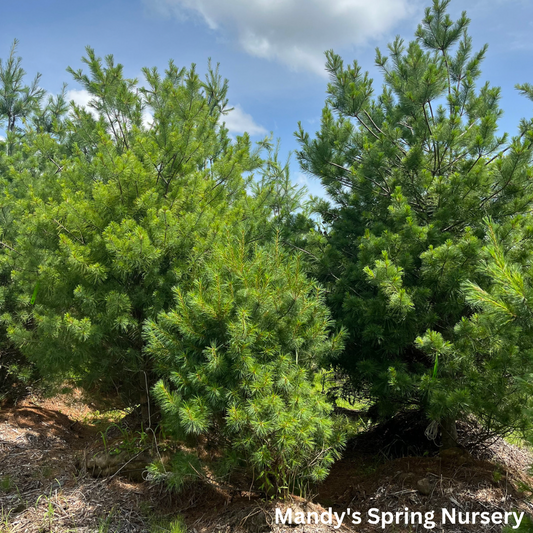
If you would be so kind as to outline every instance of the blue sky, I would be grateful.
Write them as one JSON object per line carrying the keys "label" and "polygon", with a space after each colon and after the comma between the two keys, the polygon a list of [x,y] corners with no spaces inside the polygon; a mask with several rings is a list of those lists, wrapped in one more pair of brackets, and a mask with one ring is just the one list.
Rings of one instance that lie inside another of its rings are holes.
{"label": "blue sky", "polygon": [[[233,135],[247,130],[257,141],[269,132],[280,138],[284,155],[297,148],[293,134],[299,120],[311,134],[318,128],[327,82],[323,68],[323,51],[332,48],[350,62],[355,58],[373,76],[379,91],[379,74],[374,67],[374,47],[384,48],[397,33],[409,41],[430,1],[408,0],[114,0],[83,2],[68,0],[27,0],[2,5],[3,30],[0,34],[0,58],[7,58],[13,38],[19,39],[18,51],[30,81],[37,71],[42,73],[41,86],[51,93],[59,91],[63,82],[67,82],[71,98],[83,103],[84,96],[65,70],[67,66],[80,69],[85,45],[91,45],[101,57],[110,53],[124,65],[126,76],[139,77],[143,66],[164,67],[171,57],[179,67],[196,63],[200,72],[205,71],[208,57],[221,64],[221,74],[230,81],[230,104],[237,108],[226,118]],[[515,83],[533,82],[533,0],[452,0],[448,10],[455,19],[464,9],[472,20],[470,31],[476,49],[489,42],[489,51],[483,67],[483,79],[502,88],[502,106],[505,112],[501,125],[502,130],[514,133],[520,117],[533,115],[533,103],[518,95],[514,87]],[[318,183],[301,175],[295,160],[291,166],[294,181],[306,182],[313,194],[321,193]]]}

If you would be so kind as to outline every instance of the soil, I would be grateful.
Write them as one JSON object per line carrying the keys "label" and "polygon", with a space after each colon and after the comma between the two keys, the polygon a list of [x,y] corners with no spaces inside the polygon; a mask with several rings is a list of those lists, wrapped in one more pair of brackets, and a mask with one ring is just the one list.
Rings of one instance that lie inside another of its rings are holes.
{"label": "soil", "polygon": [[[326,480],[304,499],[294,496],[285,501],[263,501],[257,494],[232,486],[198,483],[179,496],[173,495],[162,487],[128,479],[123,470],[107,477],[95,478],[84,467],[88,459],[105,449],[101,431],[111,422],[103,420],[96,406],[87,404],[78,391],[48,399],[29,396],[15,406],[0,409],[0,532],[7,533],[77,532],[81,533],[142,532],[161,533],[169,531],[168,522],[180,514],[184,518],[190,533],[318,533],[336,531],[350,531],[365,533],[384,531],[380,525],[369,524],[365,514],[373,507],[383,511],[428,511],[454,508],[458,511],[519,511],[531,514],[533,507],[530,497],[533,480],[528,473],[533,457],[530,451],[497,439],[484,448],[468,442],[476,428],[466,425],[459,428],[465,448],[457,448],[440,455],[438,446],[424,436],[425,426],[414,413],[374,428],[350,442],[341,461],[335,464]],[[344,512],[348,509],[362,513],[362,524],[354,525],[346,518],[341,528],[322,524],[276,524],[276,508],[285,516],[287,508],[306,513]],[[473,531],[502,531],[502,526],[460,525],[442,525],[438,523],[432,531],[462,532]],[[384,530],[398,532],[428,531],[421,525],[392,525]]]}

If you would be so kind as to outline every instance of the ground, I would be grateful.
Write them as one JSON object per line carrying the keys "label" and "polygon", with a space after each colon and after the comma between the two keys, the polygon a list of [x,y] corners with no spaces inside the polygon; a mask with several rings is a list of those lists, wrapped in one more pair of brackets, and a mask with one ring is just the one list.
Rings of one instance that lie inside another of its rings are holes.
{"label": "ground", "polygon": [[[533,510],[530,498],[533,480],[527,473],[533,457],[529,451],[499,439],[484,448],[458,449],[438,454],[438,449],[413,429],[411,433],[403,431],[410,423],[408,419],[397,420],[395,425],[381,426],[352,441],[347,448],[342,460],[335,465],[325,482],[311,489],[305,499],[293,497],[285,501],[264,501],[256,494],[235,486],[197,484],[178,497],[162,487],[149,484],[129,465],[116,473],[95,479],[87,467],[95,457],[119,443],[125,449],[127,430],[124,426],[124,412],[90,404],[76,391],[46,399],[30,395],[14,406],[4,407],[0,410],[0,531],[7,533],[77,532],[82,533],[130,532],[165,533],[249,533],[320,533],[328,531],[383,532],[381,525],[361,524],[352,526],[346,518],[342,528],[336,529],[331,525],[276,524],[275,511],[314,512],[319,515],[332,508],[332,512],[357,511],[364,517],[370,508],[396,512],[407,509],[425,512],[445,508],[465,511],[523,511],[529,515]],[[432,531],[502,531],[502,526],[459,525],[442,527],[438,524]],[[403,532],[427,530],[419,525],[391,525],[385,531]],[[464,443],[472,436],[472,428],[464,425],[461,429]]]}

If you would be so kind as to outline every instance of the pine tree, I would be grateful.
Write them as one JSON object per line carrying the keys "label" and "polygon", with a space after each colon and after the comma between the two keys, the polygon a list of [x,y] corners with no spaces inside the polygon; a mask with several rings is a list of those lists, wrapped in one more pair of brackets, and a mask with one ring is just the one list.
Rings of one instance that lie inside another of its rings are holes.
{"label": "pine tree", "polygon": [[[373,399],[382,415],[388,416],[405,407],[420,407],[442,423],[446,445],[453,445],[455,420],[470,413],[470,407],[453,396],[475,385],[446,359],[437,360],[416,341],[429,330],[444,343],[452,341],[457,333],[456,324],[473,313],[461,286],[467,280],[482,285],[490,280],[477,269],[488,230],[483,220],[489,215],[497,224],[511,220],[532,208],[532,120],[521,121],[518,135],[511,139],[498,133],[500,90],[487,84],[477,87],[487,46],[474,53],[465,12],[455,23],[446,12],[449,0],[434,0],[416,32],[416,39],[407,44],[399,37],[389,46],[389,58],[377,50],[376,62],[384,77],[383,92],[374,98],[372,81],[356,62],[347,67],[334,51],[327,52],[327,69],[331,78],[321,129],[313,140],[300,126],[297,136],[301,146],[298,156],[304,170],[320,178],[332,203],[322,200],[317,205],[325,230],[314,234],[317,277],[327,285],[333,316],[350,332],[344,353],[331,362],[350,376],[354,392]],[[428,382],[436,383],[447,371],[447,401],[428,394]],[[529,84],[518,87],[527,95]],[[442,401],[441,409],[429,406]]]}
{"label": "pine tree", "polygon": [[[11,338],[37,366],[45,377],[59,381],[70,376],[89,386],[116,387],[130,404],[141,403],[145,420],[149,419],[147,392],[155,378],[150,359],[144,352],[143,323],[171,305],[173,285],[192,283],[197,266],[223,229],[246,217],[265,226],[266,210],[259,200],[247,195],[247,182],[242,173],[254,170],[262,163],[246,135],[232,142],[218,123],[225,106],[227,85],[213,69],[204,83],[194,69],[178,69],[172,62],[163,76],[155,69],[145,69],[146,88],[137,90],[136,81],[123,78],[121,65],[115,64],[112,55],[101,61],[89,47],[85,60],[90,73],[73,72],[76,79],[93,96],[90,104],[97,116],[72,104],[70,117],[62,126],[60,135],[47,132],[46,128],[30,129],[25,133],[24,166],[10,166],[9,177],[16,193],[6,189],[4,200],[16,229],[3,248],[3,260],[9,264],[18,293],[18,312],[3,314]],[[153,111],[153,124],[143,126],[142,113],[146,109]]]}
{"label": "pine tree", "polygon": [[[288,164],[282,165],[269,138],[253,150],[246,134],[232,141],[223,125],[228,84],[210,64],[205,82],[200,80],[195,68],[179,69],[171,62],[163,76],[155,69],[144,69],[145,87],[123,76],[123,67],[110,56],[100,59],[87,47],[87,72],[68,70],[91,96],[90,111],[71,103],[67,119],[64,92],[30,115],[17,143],[17,155],[5,158],[2,263],[13,288],[14,305],[1,314],[10,338],[37,367],[47,384],[60,383],[67,377],[94,392],[115,387],[129,405],[140,404],[146,425],[152,422],[149,395],[153,392],[163,409],[169,433],[182,437],[203,436],[226,452],[220,466],[226,473],[250,466],[259,485],[267,492],[283,490],[324,478],[342,446],[342,437],[330,415],[331,408],[313,386],[314,369],[325,354],[339,349],[342,335],[330,337],[331,322],[320,287],[304,275],[300,259],[274,240],[277,234],[290,241],[309,221],[298,212],[302,193],[290,183]],[[177,455],[170,483],[182,484],[184,470],[202,469],[197,459]]]}
{"label": "pine tree", "polygon": [[[171,310],[160,314],[147,328],[148,351],[158,363],[163,380],[157,383],[154,392],[165,414],[168,430],[179,436],[204,437],[224,454],[218,466],[224,473],[242,469],[250,471],[259,488],[270,494],[284,493],[325,478],[332,463],[339,455],[343,439],[331,416],[331,407],[313,385],[313,376],[322,358],[342,348],[342,334],[330,337],[331,321],[320,287],[306,276],[301,259],[286,251],[279,243],[261,245],[247,243],[244,233],[238,238],[230,234],[220,240],[203,263],[193,287],[188,290],[174,289],[175,304]],[[183,454],[177,457],[172,470],[165,472],[161,465],[151,469],[156,478],[164,478],[177,488],[185,482],[191,468]]]}
{"label": "pine tree", "polygon": [[[8,316],[16,312],[17,306],[17,288],[10,277],[14,267],[11,257],[15,252],[10,248],[16,239],[18,226],[10,207],[11,199],[26,195],[25,187],[19,188],[20,183],[13,177],[22,172],[39,172],[40,163],[34,158],[29,157],[24,148],[24,141],[28,126],[37,126],[54,136],[58,136],[59,126],[66,113],[66,107],[64,99],[65,89],[56,97],[49,96],[47,103],[43,105],[44,90],[39,87],[40,74],[36,75],[30,85],[25,84],[25,72],[22,66],[22,59],[16,56],[17,41],[15,39],[8,58],[5,62],[0,59],[0,127],[4,128],[6,139],[0,139],[0,183],[5,194],[10,200],[2,202],[0,212],[0,249],[8,254],[0,252],[0,302],[1,314]],[[0,325],[0,398],[8,397],[21,393],[21,388],[16,385],[26,384],[36,377],[33,368],[8,338],[4,325]]]}
{"label": "pine tree", "polygon": [[449,411],[458,417],[465,413],[471,414],[487,428],[502,435],[513,433],[532,439],[533,390],[531,379],[533,375],[533,321],[532,317],[533,291],[530,260],[533,249],[533,227],[531,217],[525,216],[499,226],[487,219],[487,239],[475,266],[482,284],[467,281],[463,283],[464,298],[476,312],[468,317],[463,317],[448,340],[433,330],[416,340],[420,348],[434,357],[436,379],[426,377],[426,386],[430,399],[428,408],[432,417],[438,419]]}
{"label": "pine tree", "polygon": [[14,40],[8,59],[4,63],[0,58],[0,122],[5,128],[8,137],[7,142],[8,153],[13,139],[13,133],[20,124],[21,120],[30,116],[36,111],[40,109],[40,103],[44,95],[44,90],[39,87],[40,74],[37,74],[30,85],[24,85],[24,80],[25,72],[21,65],[22,59],[16,56],[16,52],[18,41]]}
{"label": "pine tree", "polygon": [[[71,103],[67,119],[64,91],[30,116],[15,155],[5,159],[2,262],[17,300],[2,316],[10,338],[37,367],[48,383],[59,383],[67,377],[93,390],[117,389],[128,404],[140,404],[146,424],[150,422],[149,390],[158,377],[142,336],[143,325],[173,305],[172,287],[179,286],[184,290],[193,284],[199,267],[227,229],[246,221],[242,229],[248,242],[268,242],[291,221],[299,220],[285,206],[297,207],[300,195],[289,183],[288,175],[268,138],[253,150],[247,134],[232,141],[222,123],[227,107],[228,82],[209,64],[205,82],[198,77],[195,67],[178,69],[172,61],[163,75],[156,69],[144,69],[145,87],[123,77],[123,68],[110,55],[101,60],[89,46],[84,60],[89,72],[68,70],[90,95],[89,110]],[[259,155],[266,152],[266,162]]]}

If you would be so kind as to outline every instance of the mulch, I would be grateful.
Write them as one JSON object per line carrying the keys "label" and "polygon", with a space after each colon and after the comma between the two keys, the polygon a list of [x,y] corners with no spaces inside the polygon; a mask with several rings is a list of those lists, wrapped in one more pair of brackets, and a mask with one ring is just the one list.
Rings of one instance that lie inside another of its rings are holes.
{"label": "mulch", "polygon": [[[93,453],[101,446],[101,435],[85,421],[90,408],[82,402],[67,405],[62,398],[41,401],[29,398],[12,407],[0,409],[0,529],[14,533],[75,532],[142,533],[166,531],[153,525],[153,516],[184,516],[190,533],[323,533],[339,530],[327,525],[275,524],[275,509],[313,510],[322,513],[330,507],[341,512],[349,508],[365,514],[370,508],[396,512],[406,509],[424,511],[453,507],[467,511],[504,511],[519,510],[531,514],[533,509],[528,488],[533,485],[529,470],[533,457],[529,449],[516,447],[497,437],[484,446],[468,444],[476,430],[475,426],[462,426],[458,429],[464,445],[450,453],[440,453],[438,443],[426,437],[427,424],[413,413],[405,413],[396,419],[374,427],[353,439],[347,446],[343,459],[335,464],[326,480],[307,494],[307,500],[295,496],[286,501],[264,501],[255,494],[233,487],[201,483],[191,486],[180,496],[170,494],[162,487],[129,480],[119,475],[95,480],[82,467],[84,454]],[[459,532],[502,531],[502,526],[449,526],[442,528],[438,525],[433,531]],[[339,529],[367,533],[382,531],[381,527],[364,524]],[[414,531],[411,527],[394,526],[395,533]],[[420,493],[422,479],[430,488],[429,494]]]}

